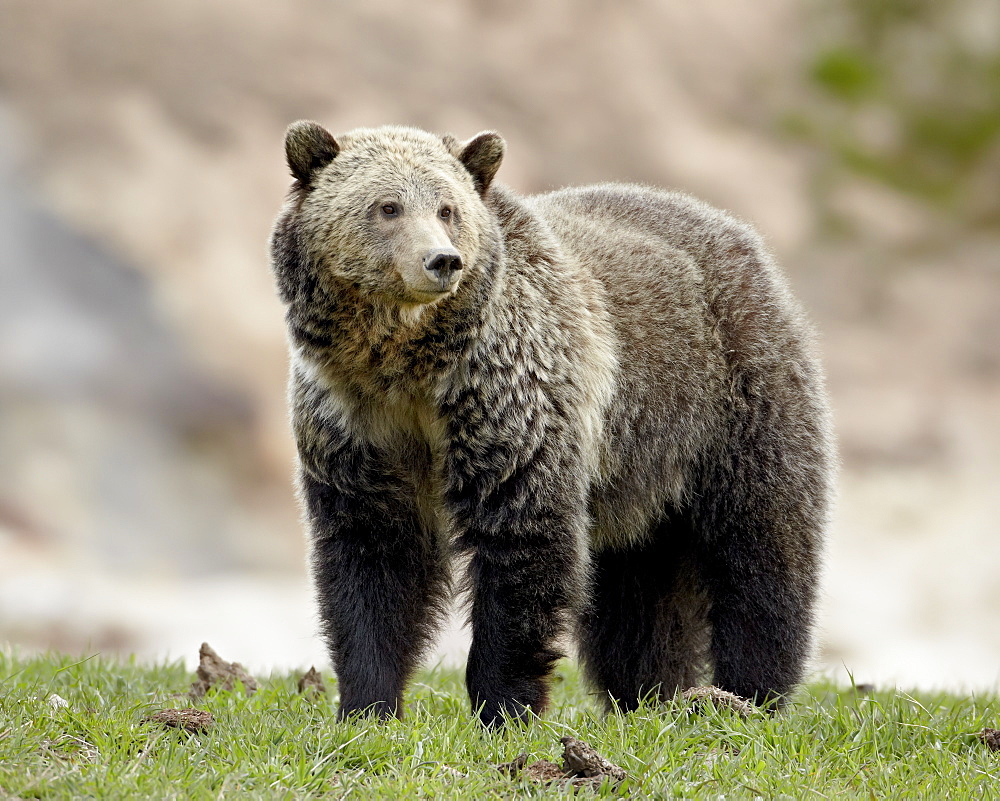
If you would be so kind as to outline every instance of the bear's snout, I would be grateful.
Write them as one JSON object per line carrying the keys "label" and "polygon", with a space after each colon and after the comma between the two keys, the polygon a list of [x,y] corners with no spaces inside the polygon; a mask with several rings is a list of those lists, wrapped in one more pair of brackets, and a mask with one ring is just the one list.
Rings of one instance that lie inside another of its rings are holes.
{"label": "bear's snout", "polygon": [[461,255],[454,249],[446,248],[430,250],[424,258],[424,269],[437,283],[441,291],[448,291],[458,280],[458,273],[463,267]]}

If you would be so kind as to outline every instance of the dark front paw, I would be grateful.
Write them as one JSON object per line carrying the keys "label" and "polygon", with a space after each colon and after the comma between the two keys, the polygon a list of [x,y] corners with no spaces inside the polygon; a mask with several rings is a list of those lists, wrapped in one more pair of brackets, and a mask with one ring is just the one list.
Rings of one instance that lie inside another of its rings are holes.
{"label": "dark front paw", "polygon": [[373,718],[380,721],[385,721],[393,718],[402,719],[402,703],[398,701],[380,701],[365,703],[358,701],[352,702],[342,701],[338,713],[338,721],[344,721],[349,719],[366,718]]}
{"label": "dark front paw", "polygon": [[478,712],[479,719],[484,727],[492,729],[500,728],[509,722],[518,722],[527,720],[534,714],[538,713],[544,705],[544,701],[537,704],[526,703],[512,698],[496,698],[478,700],[472,697],[473,710]]}
{"label": "dark front paw", "polygon": [[501,727],[507,721],[520,721],[542,713],[547,705],[548,684],[546,675],[540,676],[522,675],[518,676],[504,675],[491,670],[484,670],[471,659],[467,671],[467,686],[473,711],[477,712],[483,725],[489,728]]}

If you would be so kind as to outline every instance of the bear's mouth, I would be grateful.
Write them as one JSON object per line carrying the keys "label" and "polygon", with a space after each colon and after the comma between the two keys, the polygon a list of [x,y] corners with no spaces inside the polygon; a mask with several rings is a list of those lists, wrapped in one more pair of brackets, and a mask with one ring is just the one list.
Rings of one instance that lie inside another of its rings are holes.
{"label": "bear's mouth", "polygon": [[432,303],[441,299],[453,293],[457,285],[457,282],[446,288],[442,289],[436,286],[424,287],[409,287],[407,293],[415,302],[422,303]]}
{"label": "bear's mouth", "polygon": [[420,275],[411,276],[409,281],[405,275],[399,275],[403,283],[405,296],[413,302],[420,303],[432,303],[454,293],[460,282],[460,274],[454,273],[447,275],[435,275],[427,270],[422,270]]}

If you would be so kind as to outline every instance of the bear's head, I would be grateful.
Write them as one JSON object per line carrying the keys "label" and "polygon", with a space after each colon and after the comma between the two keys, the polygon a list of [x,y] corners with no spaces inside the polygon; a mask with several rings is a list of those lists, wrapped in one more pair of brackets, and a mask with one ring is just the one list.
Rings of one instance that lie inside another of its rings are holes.
{"label": "bear's head", "polygon": [[289,243],[278,241],[283,227],[295,233],[299,259],[314,274],[310,277],[331,293],[348,285],[378,301],[410,306],[433,304],[455,293],[464,279],[483,268],[481,254],[492,222],[483,201],[504,154],[504,140],[496,133],[484,132],[464,143],[411,128],[389,127],[356,130],[336,138],[315,122],[299,121],[288,127],[285,143],[287,162],[295,179],[289,205],[279,220],[272,246],[280,285],[282,249]]}

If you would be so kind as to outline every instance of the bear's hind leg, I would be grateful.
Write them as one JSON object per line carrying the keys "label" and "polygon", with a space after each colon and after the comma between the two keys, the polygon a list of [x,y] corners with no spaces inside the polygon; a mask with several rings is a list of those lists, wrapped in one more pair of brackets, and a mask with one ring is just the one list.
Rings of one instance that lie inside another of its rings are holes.
{"label": "bear's hind leg", "polygon": [[626,711],[634,710],[644,698],[669,699],[677,689],[695,685],[707,660],[707,628],[704,599],[693,564],[689,523],[677,516],[658,525],[646,542],[620,549],[606,549],[592,554],[592,582],[589,602],[581,616],[578,628],[579,653],[588,682],[603,695],[606,706]]}
{"label": "bear's hind leg", "polygon": [[801,681],[810,652],[821,543],[826,513],[826,470],[823,453],[800,447],[798,464],[789,464],[783,455],[794,449],[785,441],[780,446],[745,450],[738,459],[720,460],[724,467],[710,476],[700,497],[703,571],[710,602],[711,644],[715,686],[765,705],[779,706],[790,691]]}

